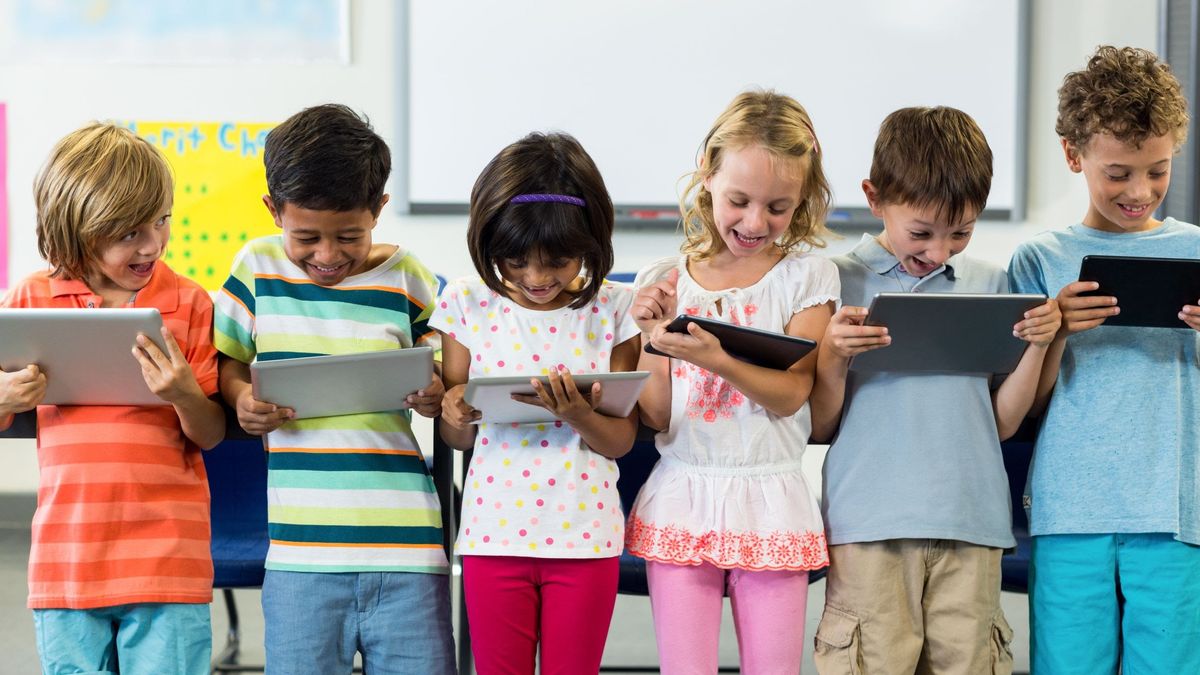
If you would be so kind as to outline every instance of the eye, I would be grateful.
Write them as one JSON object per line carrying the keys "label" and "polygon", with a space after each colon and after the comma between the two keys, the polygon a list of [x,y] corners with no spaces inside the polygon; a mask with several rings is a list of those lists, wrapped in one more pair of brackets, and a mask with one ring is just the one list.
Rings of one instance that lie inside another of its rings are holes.
{"label": "eye", "polygon": [[1127,174],[1123,175],[1119,175],[1105,174],[1107,178],[1111,181],[1117,182],[1126,180],[1129,176]]}
{"label": "eye", "polygon": [[303,245],[312,245],[318,243],[319,239],[318,237],[296,237],[295,241]]}
{"label": "eye", "polygon": [[910,231],[909,234],[910,238],[915,239],[926,239],[930,236],[928,232],[918,231]]}
{"label": "eye", "polygon": [[741,201],[730,199],[729,202],[730,205],[736,208],[743,208],[747,205],[747,201]]}
{"label": "eye", "polygon": [[788,210],[787,208],[779,207],[773,207],[775,206],[769,208],[769,212],[774,215],[781,215],[787,212]]}
{"label": "eye", "polygon": [[517,269],[523,268],[526,264],[526,260],[522,259],[504,259],[504,265],[510,268]]}
{"label": "eye", "polygon": [[951,236],[958,240],[964,240],[969,239],[972,233],[970,232],[956,232]]}
{"label": "eye", "polygon": [[134,230],[127,233],[120,237],[119,241],[131,241],[135,239],[138,235],[138,231]]}
{"label": "eye", "polygon": [[1150,172],[1150,178],[1158,179],[1168,175],[1168,171],[1159,171],[1157,172]]}
{"label": "eye", "polygon": [[571,259],[567,258],[558,258],[546,262],[547,266],[554,269],[561,269],[566,267],[571,264]]}
{"label": "eye", "polygon": [[156,228],[161,228],[167,226],[170,222],[171,214],[166,214],[159,218],[154,224]]}
{"label": "eye", "polygon": [[344,243],[351,244],[360,241],[361,237],[339,237],[339,242]]}

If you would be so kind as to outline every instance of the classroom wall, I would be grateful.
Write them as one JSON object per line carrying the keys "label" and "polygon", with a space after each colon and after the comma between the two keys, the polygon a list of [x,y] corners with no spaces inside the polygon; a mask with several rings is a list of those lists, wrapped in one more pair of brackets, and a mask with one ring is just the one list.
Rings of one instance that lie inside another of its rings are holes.
{"label": "classroom wall", "polygon": [[[41,267],[33,229],[34,213],[29,187],[44,157],[57,138],[92,118],[210,121],[278,121],[302,107],[328,101],[341,101],[368,114],[378,131],[390,142],[396,139],[397,108],[396,7],[388,0],[351,0],[352,63],[348,66],[297,66],[261,65],[164,67],[146,66],[0,66],[0,101],[8,103],[10,227],[10,275],[17,279]],[[1028,219],[1023,223],[985,222],[978,227],[969,252],[1004,265],[1016,244],[1032,234],[1078,221],[1086,207],[1087,194],[1081,178],[1067,171],[1053,130],[1057,88],[1065,72],[1079,68],[1096,45],[1107,42],[1155,48],[1157,39],[1158,0],[1032,0]],[[375,237],[409,246],[431,268],[450,278],[472,272],[466,248],[451,243],[464,241],[466,225],[464,216],[403,216],[387,208],[382,215]],[[673,231],[620,231],[615,237],[617,269],[632,271],[677,250],[679,239]],[[0,493],[36,490],[36,460],[33,441],[0,441]],[[831,244],[831,252],[844,251],[859,238],[861,230]],[[822,92],[787,92],[804,103]],[[681,173],[692,158],[680,158]]]}

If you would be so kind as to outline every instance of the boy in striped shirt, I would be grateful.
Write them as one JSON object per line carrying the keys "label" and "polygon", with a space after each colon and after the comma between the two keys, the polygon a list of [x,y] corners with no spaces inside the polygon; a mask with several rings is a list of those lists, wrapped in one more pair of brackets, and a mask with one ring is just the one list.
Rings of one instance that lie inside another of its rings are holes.
{"label": "boy in striped shirt", "polygon": [[[252,397],[249,370],[250,361],[437,345],[437,334],[426,325],[438,287],[434,275],[402,247],[372,243],[372,231],[388,196],[383,191],[390,169],[390,150],[365,121],[344,105],[321,105],[298,112],[268,134],[264,154],[269,194],[262,199],[283,233],[250,241],[239,253],[216,301],[214,342],[221,353],[220,390],[247,432],[266,435],[270,542],[262,598],[266,627],[267,673],[350,674],[357,650],[367,672],[453,674],[455,670],[448,581],[437,495],[405,410],[296,420],[293,411]],[[438,416],[444,390],[437,374],[428,387],[408,398],[410,406],[426,417]]]}

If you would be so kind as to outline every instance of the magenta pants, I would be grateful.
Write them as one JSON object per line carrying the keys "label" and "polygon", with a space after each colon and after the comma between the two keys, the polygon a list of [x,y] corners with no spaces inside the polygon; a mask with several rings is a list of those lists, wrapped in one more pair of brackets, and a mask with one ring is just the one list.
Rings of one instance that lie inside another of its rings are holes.
{"label": "magenta pants", "polygon": [[540,675],[575,675],[598,672],[617,594],[619,563],[618,557],[594,559],[548,559],[501,556],[464,556],[462,560],[466,604],[477,675],[533,675],[540,642]]}
{"label": "magenta pants", "polygon": [[793,675],[800,672],[804,641],[805,614],[808,589],[808,571],[769,571],[725,570],[708,563],[692,566],[648,562],[647,573],[655,633],[662,672],[674,675],[710,675],[718,671],[718,646],[723,596],[728,588],[739,649],[740,668],[743,675]]}

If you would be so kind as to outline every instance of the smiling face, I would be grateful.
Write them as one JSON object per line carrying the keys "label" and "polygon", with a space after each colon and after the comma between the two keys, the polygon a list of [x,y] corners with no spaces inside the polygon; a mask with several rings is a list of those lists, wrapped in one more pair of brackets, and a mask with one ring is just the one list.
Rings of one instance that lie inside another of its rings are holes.
{"label": "smiling face", "polygon": [[1161,205],[1169,185],[1175,138],[1170,134],[1148,138],[1138,147],[1120,140],[1107,133],[1093,135],[1082,150],[1065,140],[1062,142],[1068,166],[1074,172],[1083,174],[1087,183],[1090,202],[1083,224],[1094,229],[1111,232],[1135,232],[1153,229],[1162,222],[1153,218],[1154,211]]}
{"label": "smiling face", "polygon": [[717,236],[728,252],[737,257],[750,257],[772,249],[772,245],[784,234],[801,202],[804,184],[799,160],[776,159],[762,146],[755,145],[737,149],[727,149],[722,155],[719,169],[704,180],[704,187],[712,194],[713,212]]}
{"label": "smiling face", "polygon": [[496,264],[501,277],[509,288],[509,297],[523,307],[540,310],[558,309],[570,303],[574,297],[568,291],[575,289],[583,265],[579,258],[552,258],[547,260],[541,253],[535,251],[525,258],[501,260]]}
{"label": "smiling face", "polygon": [[127,304],[132,296],[148,284],[153,273],[155,263],[165,252],[170,233],[170,218],[171,204],[169,199],[153,220],[130,229],[114,242],[105,247],[91,267],[86,279],[89,288],[103,299],[105,306],[118,306]]}
{"label": "smiling face", "polygon": [[962,252],[968,245],[973,232],[978,213],[977,208],[968,206],[956,222],[948,222],[938,213],[939,209],[933,206],[919,208],[904,204],[879,204],[874,188],[869,180],[864,180],[863,185],[872,213],[884,222],[884,230],[877,238],[880,244],[898,259],[905,272],[914,277],[924,277],[940,267],[952,256]]}
{"label": "smiling face", "polygon": [[[264,200],[276,223],[283,231],[283,246],[288,259],[303,270],[310,279],[321,286],[335,286],[349,277],[368,270],[372,249],[372,231],[377,222],[377,215],[367,208],[345,211],[331,211],[307,209],[290,203],[280,210],[276,209],[269,196],[265,196]],[[383,204],[388,200],[385,194]]]}

